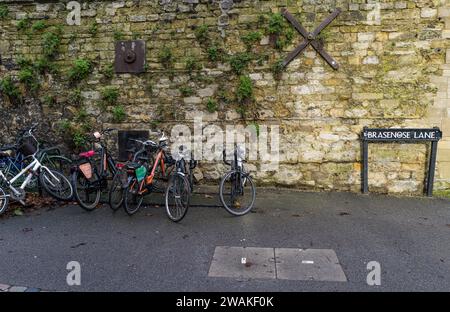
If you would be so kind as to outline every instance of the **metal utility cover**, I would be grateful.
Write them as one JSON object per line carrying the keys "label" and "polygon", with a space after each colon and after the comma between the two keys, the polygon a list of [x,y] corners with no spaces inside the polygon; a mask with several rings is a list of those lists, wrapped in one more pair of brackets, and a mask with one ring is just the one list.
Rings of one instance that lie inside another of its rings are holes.
{"label": "metal utility cover", "polygon": [[141,40],[135,40],[131,41],[117,41],[115,45],[115,73],[141,73],[145,71],[146,55],[146,46],[145,41]]}
{"label": "metal utility cover", "polygon": [[[274,248],[240,247],[233,247],[219,246],[216,247],[208,275],[212,277],[251,278],[276,278],[274,258]],[[246,264],[242,264],[242,258],[246,258]]]}
{"label": "metal utility cover", "polygon": [[277,279],[296,280],[331,281],[342,282],[348,281],[339,263],[336,253],[330,249],[307,249],[285,248],[275,248]]}

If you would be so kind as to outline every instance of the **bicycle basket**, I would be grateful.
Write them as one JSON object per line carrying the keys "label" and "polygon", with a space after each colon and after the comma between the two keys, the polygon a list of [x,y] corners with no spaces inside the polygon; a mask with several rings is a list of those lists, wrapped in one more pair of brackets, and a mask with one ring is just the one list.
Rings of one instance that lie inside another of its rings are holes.
{"label": "bicycle basket", "polygon": [[144,166],[142,166],[136,169],[135,170],[135,174],[138,181],[139,182],[140,182],[145,178],[147,171],[146,167]]}
{"label": "bicycle basket", "polygon": [[28,142],[24,142],[19,148],[18,151],[25,156],[29,156],[35,154],[37,150],[35,146]]}
{"label": "bicycle basket", "polygon": [[85,177],[88,180],[92,178],[93,173],[91,164],[88,162],[81,164],[78,166],[81,171]]}

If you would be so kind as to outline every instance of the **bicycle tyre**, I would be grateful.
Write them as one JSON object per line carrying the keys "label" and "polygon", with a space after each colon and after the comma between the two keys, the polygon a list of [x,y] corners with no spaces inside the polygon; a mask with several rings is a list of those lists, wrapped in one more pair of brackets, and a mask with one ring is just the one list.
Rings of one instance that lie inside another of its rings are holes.
{"label": "bicycle tyre", "polygon": [[[171,178],[167,186],[165,194],[165,200],[166,212],[170,220],[176,222],[180,222],[185,216],[189,208],[190,196],[191,192],[189,184],[189,180],[183,175],[179,173],[175,173]],[[171,209],[172,204],[170,202],[172,197],[174,201],[176,209]],[[183,194],[186,198],[177,201],[177,196],[182,196]],[[178,208],[181,206],[181,209]],[[182,203],[179,205],[177,204]],[[177,212],[177,214],[174,213]]]}
{"label": "bicycle tyre", "polygon": [[46,155],[41,163],[49,168],[57,170],[64,174],[66,177],[70,177],[70,170],[73,164],[73,161],[63,156],[57,155]]}
{"label": "bicycle tyre", "polygon": [[[251,192],[251,197],[252,197],[251,201],[249,205],[243,209],[236,210],[231,207],[227,203],[224,196],[224,190],[225,182],[234,174],[243,174],[241,171],[237,170],[231,170],[223,177],[220,183],[219,194],[220,200],[225,209],[231,214],[235,216],[242,216],[250,212],[253,207],[255,201],[256,195],[256,190],[253,181],[250,176],[246,176],[246,182],[244,183],[248,183],[250,184]],[[237,183],[233,180],[232,184],[233,183]]]}
{"label": "bicycle tyre", "polygon": [[136,177],[132,178],[127,187],[124,191],[124,196],[123,205],[126,212],[129,216],[136,214],[139,210],[142,204],[144,195],[137,194],[139,189],[139,183]]}
{"label": "bicycle tyre", "polygon": [[45,169],[40,172],[39,176],[39,180],[40,184],[47,193],[53,197],[59,200],[63,200],[63,201],[72,199],[73,195],[73,189],[72,185],[67,177],[66,177],[60,172],[56,170],[52,169],[48,169],[59,181],[54,180],[53,176],[47,173],[49,172]]}
{"label": "bicycle tyre", "polygon": [[[86,198],[90,195],[87,193],[91,191],[86,191],[86,186],[83,186],[90,183],[85,177],[80,170],[75,170],[72,175],[72,183],[74,192],[74,196],[76,201],[81,207],[82,208],[87,211],[91,211],[95,210],[100,200],[101,193],[100,189],[95,190],[94,195],[95,193],[94,201],[93,201],[89,203],[88,200],[85,200],[81,198],[81,192],[85,191],[86,192]],[[78,183],[85,183],[80,185],[83,188],[78,189]]]}
{"label": "bicycle tyre", "polygon": [[[110,207],[113,211],[117,211],[123,204],[124,200],[124,190],[125,190],[122,184],[121,175],[123,172],[119,170],[118,170],[114,176],[109,192],[109,205]],[[116,196],[118,197],[113,197]]]}
{"label": "bicycle tyre", "polygon": [[3,189],[4,188],[0,188],[0,215],[4,214],[6,211],[8,207],[9,202],[9,198],[6,193]]}

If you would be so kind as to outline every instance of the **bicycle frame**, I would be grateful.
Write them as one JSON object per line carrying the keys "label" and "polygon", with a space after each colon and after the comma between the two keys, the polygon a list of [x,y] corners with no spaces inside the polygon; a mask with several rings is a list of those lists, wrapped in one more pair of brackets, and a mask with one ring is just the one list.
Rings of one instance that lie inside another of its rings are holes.
{"label": "bicycle frame", "polygon": [[12,184],[16,181],[22,176],[26,173],[31,170],[33,172],[30,172],[22,184],[19,188],[23,190],[25,189],[25,188],[30,182],[33,176],[39,169],[43,169],[47,171],[55,180],[59,182],[59,180],[46,166],[42,166],[38,159],[36,159],[33,155],[33,161],[20,172],[13,178],[11,180],[7,180],[7,179],[1,170],[0,173],[0,178],[2,178],[6,183],[6,187],[7,185],[9,189],[13,191],[15,195],[19,195],[22,193],[16,189]]}
{"label": "bicycle frame", "polygon": [[165,176],[165,165],[163,155],[164,157],[164,151],[161,149],[158,153],[152,169],[151,174],[144,179],[140,182],[139,191],[140,194],[142,194],[147,190],[144,187],[153,183],[153,180],[155,176],[156,169],[159,165],[161,168],[163,176]]}
{"label": "bicycle frame", "polygon": [[23,169],[24,165],[23,164],[23,160],[24,158],[20,155],[22,154],[18,154],[14,157],[8,157],[0,160],[0,164],[3,164],[3,167],[2,165],[4,171],[7,172],[14,170],[14,171],[19,172]]}

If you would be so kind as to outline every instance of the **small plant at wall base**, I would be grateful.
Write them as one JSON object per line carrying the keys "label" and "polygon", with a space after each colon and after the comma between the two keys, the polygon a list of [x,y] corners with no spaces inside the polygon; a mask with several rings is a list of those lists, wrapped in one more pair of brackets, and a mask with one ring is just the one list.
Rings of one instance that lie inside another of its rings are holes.
{"label": "small plant at wall base", "polygon": [[45,95],[43,99],[41,100],[44,105],[51,107],[55,107],[57,103],[56,98],[54,96],[50,95]]}
{"label": "small plant at wall base", "polygon": [[281,78],[282,72],[284,67],[283,64],[283,60],[277,60],[271,67],[273,75],[276,80],[280,80]]}
{"label": "small plant at wall base", "polygon": [[121,105],[115,105],[112,109],[112,118],[113,122],[118,123],[122,122],[125,120],[126,116],[126,114],[123,106]]}
{"label": "small plant at wall base", "polygon": [[[62,120],[59,124],[59,130],[69,141],[71,146],[78,149],[85,146],[88,142],[86,133],[91,132],[91,128],[89,124],[85,122],[80,122],[77,118],[81,113],[77,112],[74,120],[71,121],[66,119]],[[82,111],[83,109],[79,110]]]}
{"label": "small plant at wall base", "polygon": [[217,103],[216,101],[212,99],[208,99],[206,106],[207,110],[209,113],[213,113],[217,111],[218,107]]}
{"label": "small plant at wall base", "polygon": [[43,21],[38,21],[34,23],[31,28],[32,28],[32,30],[37,32],[38,31],[45,29],[47,26],[45,22]]}
{"label": "small plant at wall base", "polygon": [[98,28],[97,23],[93,23],[89,28],[88,32],[93,36],[96,36],[98,31]]}
{"label": "small plant at wall base", "polygon": [[151,83],[147,85],[147,90],[149,94],[150,95],[154,95],[154,87],[152,83]]}
{"label": "small plant at wall base", "polygon": [[110,64],[103,68],[101,72],[105,78],[109,79],[113,78],[114,74],[114,68],[113,64]]}
{"label": "small plant at wall base", "polygon": [[231,68],[235,74],[240,75],[247,68],[249,63],[252,59],[252,55],[244,52],[245,53],[238,53],[229,57],[229,61]]}
{"label": "small plant at wall base", "polygon": [[83,123],[87,121],[88,115],[88,114],[85,108],[83,107],[81,107],[75,114],[75,121],[78,123]]}
{"label": "small plant at wall base", "polygon": [[19,66],[21,69],[31,67],[32,65],[32,61],[26,57],[20,56],[18,58],[17,56],[16,62]]}
{"label": "small plant at wall base", "polygon": [[193,95],[194,94],[194,90],[190,87],[186,86],[183,86],[179,89],[183,97],[188,97]]}
{"label": "small plant at wall base", "polygon": [[17,28],[19,31],[23,31],[29,27],[31,23],[29,18],[27,15],[26,17],[20,20],[17,24]]}
{"label": "small plant at wall base", "polygon": [[167,68],[171,67],[173,60],[173,55],[171,49],[167,47],[163,47],[159,53],[159,59],[162,64],[165,68]]}
{"label": "small plant at wall base", "polygon": [[68,103],[74,105],[80,105],[82,102],[83,98],[80,89],[76,89],[72,91],[71,91],[68,97]]}
{"label": "small plant at wall base", "polygon": [[0,5],[0,20],[2,20],[6,19],[6,18],[9,14],[9,10],[7,6],[5,5]]}
{"label": "small plant at wall base", "polygon": [[117,30],[115,30],[113,36],[115,41],[121,41],[123,38],[123,33],[121,31]]}
{"label": "small plant at wall base", "polygon": [[42,36],[42,47],[44,55],[49,58],[54,58],[58,52],[60,44],[61,44],[62,28],[60,27],[56,27],[53,31],[49,31],[44,33]]}
{"label": "small plant at wall base", "polygon": [[92,64],[89,60],[83,59],[79,59],[75,60],[72,66],[69,70],[68,73],[68,77],[69,81],[74,83],[79,82],[83,80],[88,77],[91,71],[92,65]]}
{"label": "small plant at wall base", "polygon": [[51,62],[46,58],[40,58],[32,65],[39,74],[43,74],[47,73],[56,74],[58,73],[58,69],[57,65]]}
{"label": "small plant at wall base", "polygon": [[87,139],[86,134],[80,131],[81,130],[78,130],[74,131],[72,139],[73,143],[77,149],[78,148],[82,147],[87,144]]}
{"label": "small plant at wall base", "polygon": [[208,61],[214,62],[219,61],[221,57],[220,56],[221,52],[219,48],[214,44],[207,48]]}
{"label": "small plant at wall base", "polygon": [[112,87],[108,87],[104,89],[101,92],[103,102],[108,105],[112,105],[116,103],[119,96],[119,92],[117,88]]}
{"label": "small plant at wall base", "polygon": [[3,94],[7,96],[11,102],[22,99],[21,98],[20,93],[18,88],[10,76],[9,76],[0,81],[0,94]]}
{"label": "small plant at wall base", "polygon": [[267,33],[271,38],[271,42],[274,44],[275,48],[281,51],[292,42],[294,35],[294,31],[290,28],[285,19],[280,13],[274,13],[269,16],[269,24],[267,28]]}
{"label": "small plant at wall base", "polygon": [[251,49],[253,45],[260,41],[262,37],[262,35],[261,33],[257,31],[254,31],[242,36],[241,39],[243,41],[249,51]]}
{"label": "small plant at wall base", "polygon": [[194,34],[198,41],[202,43],[206,42],[208,39],[208,26],[206,25],[201,25],[196,28]]}
{"label": "small plant at wall base", "polygon": [[32,68],[24,68],[19,71],[18,77],[19,81],[25,85],[28,91],[34,92],[38,90],[40,86],[39,83],[38,78],[36,74],[33,70]]}
{"label": "small plant at wall base", "polygon": [[194,57],[187,57],[186,60],[185,67],[188,72],[191,73],[195,70],[199,70],[201,69],[201,65],[198,60]]}
{"label": "small plant at wall base", "polygon": [[239,83],[236,92],[236,97],[238,102],[240,103],[244,103],[249,101],[254,98],[253,97],[253,85],[251,80],[249,76],[245,76],[243,75],[239,77]]}

